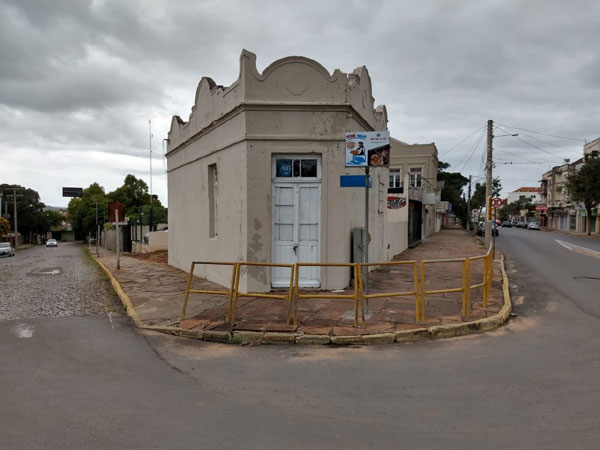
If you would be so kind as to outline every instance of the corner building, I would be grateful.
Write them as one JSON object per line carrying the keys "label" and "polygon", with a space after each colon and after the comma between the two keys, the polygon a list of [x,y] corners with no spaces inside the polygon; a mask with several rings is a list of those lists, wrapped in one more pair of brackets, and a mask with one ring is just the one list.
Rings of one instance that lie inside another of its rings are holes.
{"label": "corner building", "polygon": [[[365,188],[340,188],[340,174],[364,174],[364,168],[345,168],[345,132],[387,130],[387,113],[384,106],[375,107],[369,74],[364,66],[348,74],[336,69],[332,75],[317,62],[308,58],[292,56],[275,61],[261,73],[257,71],[255,54],[244,50],[241,55],[239,77],[230,87],[222,87],[206,76],[199,83],[189,120],[185,122],[178,116],[173,117],[168,138],[167,165],[169,201],[169,264],[187,271],[191,261],[237,261],[281,263],[314,262],[352,262],[352,229],[364,227],[365,211]],[[400,233],[399,225],[386,224],[387,211],[386,204],[388,168],[370,168],[374,187],[369,190],[370,218],[369,261],[386,261],[392,257],[394,235]],[[289,269],[244,267],[239,288],[246,291],[259,292],[289,285]],[[300,269],[300,286],[327,289],[347,288],[351,271],[347,268],[311,267]],[[205,265],[198,268],[196,274],[223,285],[231,283],[231,267]]]}

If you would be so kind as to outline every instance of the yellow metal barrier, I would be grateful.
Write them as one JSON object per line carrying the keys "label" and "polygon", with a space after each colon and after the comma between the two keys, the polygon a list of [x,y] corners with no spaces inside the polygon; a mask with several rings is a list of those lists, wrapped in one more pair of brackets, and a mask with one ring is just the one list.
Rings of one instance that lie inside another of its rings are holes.
{"label": "yellow metal barrier", "polygon": [[[288,310],[286,324],[289,324],[291,315],[293,298],[292,295],[292,291],[294,275],[294,264],[263,263],[257,262],[240,262],[235,264],[237,265],[237,270],[235,274],[235,282],[232,297],[230,301],[230,306],[228,310],[227,321],[233,322],[235,318],[235,314],[237,307],[237,299],[240,297],[267,298],[282,299],[288,301]],[[241,266],[274,267],[282,267],[290,269],[290,282],[287,295],[272,294],[264,293],[253,293],[239,292],[239,282],[241,270],[240,271]]]}
{"label": "yellow metal barrier", "polygon": [[[354,272],[354,279],[359,280],[358,269],[358,264],[354,263],[297,263],[295,266],[295,296],[296,298],[294,312],[294,324],[298,325],[297,312],[297,303],[299,298],[316,298],[339,299],[349,299],[354,300],[354,326],[358,327],[358,310],[359,306],[358,283],[354,283],[354,294],[300,294],[299,289],[299,271],[300,267],[351,267]],[[361,312],[363,325],[365,324],[364,307],[361,301]]]}
{"label": "yellow metal barrier", "polygon": [[[462,258],[458,259],[423,260],[421,260],[420,281],[420,294],[421,298],[420,313],[420,321],[425,323],[425,299],[427,295],[443,293],[462,292],[462,299],[463,311],[466,307],[467,301],[467,294],[470,290],[467,288],[468,278],[467,271],[468,263],[468,258]],[[458,262],[462,264],[462,286],[459,288],[453,288],[427,291],[425,288],[426,281],[425,274],[425,270],[426,264],[441,263],[452,263],[454,262]]]}
{"label": "yellow metal barrier", "polygon": [[[180,320],[184,320],[187,310],[189,295],[191,293],[197,293],[210,294],[225,295],[229,295],[229,305],[231,305],[231,301],[234,289],[234,282],[237,270],[237,263],[225,262],[192,261],[186,290],[184,303],[181,318]],[[233,266],[231,288],[228,290],[207,290],[191,289],[194,270],[196,265],[229,265]],[[228,314],[229,316],[229,309]]]}
{"label": "yellow metal barrier", "polygon": [[[418,321],[420,316],[419,311],[419,289],[417,261],[391,261],[393,262],[375,263],[358,263],[359,284],[361,307],[364,310],[364,299],[389,297],[414,295],[415,299],[415,313],[416,321]],[[364,286],[362,274],[362,268],[369,266],[384,266],[407,265],[413,265],[413,280],[414,288],[412,291],[402,292],[397,292],[373,294],[364,294]],[[363,325],[365,321],[364,318],[364,312],[363,313]]]}
{"label": "yellow metal barrier", "polygon": [[[479,256],[475,257],[467,258],[467,280],[465,284],[468,288],[466,295],[466,301],[463,305],[462,315],[468,315],[471,313],[471,303],[470,298],[472,289],[482,288],[482,306],[486,308],[493,275],[493,254],[491,246],[486,255]],[[471,265],[474,261],[478,261],[483,259],[483,275],[481,283],[471,284]]]}

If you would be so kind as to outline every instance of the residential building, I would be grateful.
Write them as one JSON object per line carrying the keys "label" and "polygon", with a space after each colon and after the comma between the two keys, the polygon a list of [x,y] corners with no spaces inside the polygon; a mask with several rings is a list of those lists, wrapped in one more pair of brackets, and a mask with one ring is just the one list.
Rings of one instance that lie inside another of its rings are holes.
{"label": "residential building", "polygon": [[409,246],[416,245],[427,236],[441,229],[448,207],[447,202],[440,202],[441,189],[444,187],[437,181],[438,153],[435,143],[425,144],[408,144],[396,139],[391,139],[390,161],[388,191],[388,222],[401,224],[400,239],[399,246],[395,250],[398,254]]}
{"label": "residential building", "polygon": [[576,231],[582,227],[578,206],[571,199],[566,185],[568,176],[574,173],[583,163],[585,159],[581,158],[572,163],[568,162],[562,165],[553,167],[551,170],[543,174],[541,183],[540,194],[540,207],[547,209],[539,209],[539,215],[542,226],[555,230],[570,231]]}
{"label": "residential building", "polygon": [[539,203],[541,200],[540,190],[541,191],[540,187],[521,187],[516,190],[509,193],[507,199],[507,204],[510,204],[520,200],[527,200],[534,205]]}

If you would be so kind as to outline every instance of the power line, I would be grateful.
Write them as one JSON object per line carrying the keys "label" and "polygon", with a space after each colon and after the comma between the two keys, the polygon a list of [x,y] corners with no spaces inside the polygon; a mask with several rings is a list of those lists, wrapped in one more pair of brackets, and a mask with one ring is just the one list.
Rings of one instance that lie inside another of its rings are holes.
{"label": "power line", "polygon": [[[557,158],[561,159],[563,158],[549,151],[530,143],[522,139],[517,136],[511,136],[513,137],[521,142],[522,142],[528,145],[541,151]],[[500,128],[504,131],[507,132],[509,131],[502,128]]]}
{"label": "power line", "polygon": [[461,164],[464,159],[467,158],[467,160],[459,171],[460,172],[462,172],[465,168],[467,166],[480,143],[485,133],[485,129],[484,129],[481,134],[477,141],[475,143],[470,151],[465,154],[465,155],[457,165],[457,166]]}
{"label": "power line", "polygon": [[442,156],[448,153],[454,149],[474,135],[484,127],[482,126],[476,130],[471,134],[455,145],[449,149],[440,154],[439,156]]}
{"label": "power line", "polygon": [[[564,151],[574,153],[580,153],[580,151],[576,150],[568,149],[556,144],[542,140],[534,136],[532,136],[527,134],[521,133],[521,134],[544,144],[553,146],[558,148]],[[520,130],[518,129],[507,126],[507,128],[509,128],[515,130]]]}
{"label": "power line", "polygon": [[539,134],[547,136],[552,137],[569,140],[580,141],[585,143],[586,141],[585,139],[568,137],[549,134],[532,130],[520,128],[515,127],[504,124],[498,124],[500,125],[517,130],[521,131],[525,131],[537,134]]}

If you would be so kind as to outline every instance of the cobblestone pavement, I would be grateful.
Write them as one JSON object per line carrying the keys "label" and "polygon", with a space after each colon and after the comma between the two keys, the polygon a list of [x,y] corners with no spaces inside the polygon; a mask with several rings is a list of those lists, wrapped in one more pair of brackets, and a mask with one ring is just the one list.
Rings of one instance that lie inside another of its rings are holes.
{"label": "cobblestone pavement", "polygon": [[121,306],[106,277],[84,253],[80,243],[59,243],[58,248],[49,248],[38,246],[18,251],[14,257],[0,259],[0,320],[22,319],[40,317],[81,316],[104,313],[110,311],[121,311]]}

